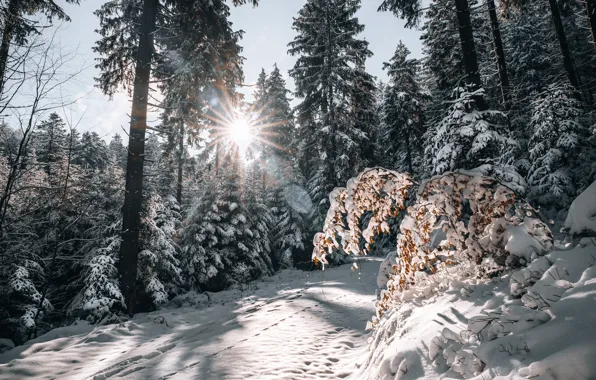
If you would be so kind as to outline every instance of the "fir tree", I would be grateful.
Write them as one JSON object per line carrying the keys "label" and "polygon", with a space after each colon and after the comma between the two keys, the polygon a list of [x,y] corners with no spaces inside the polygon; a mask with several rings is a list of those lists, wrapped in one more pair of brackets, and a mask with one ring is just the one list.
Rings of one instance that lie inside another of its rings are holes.
{"label": "fir tree", "polygon": [[386,85],[380,110],[381,124],[381,131],[380,136],[383,142],[382,149],[383,164],[390,168],[415,174],[414,166],[419,167],[422,150],[422,139],[425,124],[423,108],[423,95],[420,90],[417,81],[418,61],[407,58],[410,53],[401,40],[390,62],[383,65],[391,81]]}
{"label": "fir tree", "polygon": [[65,128],[65,124],[58,114],[52,113],[47,120],[41,123],[37,128],[34,138],[34,145],[38,161],[43,164],[45,164],[45,169],[47,174],[51,176],[51,168],[53,164],[59,161],[64,157],[65,153],[68,149],[69,136]]}
{"label": "fir tree", "polygon": [[204,191],[184,222],[180,243],[184,262],[183,269],[191,286],[196,289],[214,291],[223,289],[235,283],[250,281],[270,272],[267,259],[256,250],[251,248],[256,235],[251,229],[251,221],[247,210],[243,202],[240,158],[237,149],[232,148],[228,152],[225,163],[221,170],[220,176],[212,177],[209,183],[205,184]]}
{"label": "fir tree", "polygon": [[530,189],[529,197],[544,206],[562,208],[567,207],[571,202],[576,194],[578,179],[576,174],[576,168],[582,164],[577,162],[584,144],[583,140],[587,137],[587,130],[579,121],[581,110],[579,102],[572,98],[569,90],[550,86],[548,93],[534,101],[531,123],[533,134],[530,140],[530,157],[532,164],[529,171],[528,178]]}
{"label": "fir tree", "polygon": [[95,132],[84,132],[81,137],[78,148],[75,153],[74,158],[74,163],[89,170],[104,170],[110,163],[110,156],[108,147],[104,140]]}
{"label": "fir tree", "polygon": [[265,82],[266,98],[266,110],[267,110],[264,130],[266,133],[263,137],[266,142],[263,147],[266,152],[268,151],[275,156],[288,160],[290,146],[292,142],[294,134],[294,127],[293,115],[288,96],[290,92],[286,87],[286,83],[276,63],[271,73]]}
{"label": "fir tree", "polygon": [[122,137],[118,134],[114,134],[108,146],[110,154],[112,158],[118,166],[124,170],[126,166],[126,162],[127,152],[126,148],[123,144]]}
{"label": "fir tree", "polygon": [[475,99],[484,95],[482,89],[473,92],[459,87],[456,91],[456,98],[447,112],[447,116],[435,127],[429,130],[430,143],[426,148],[426,153],[431,162],[432,174],[439,174],[457,169],[473,169],[483,165],[505,165],[509,163],[507,154],[515,148],[515,142],[509,138],[506,126],[507,116],[501,112],[489,110],[484,111],[478,109]]}
{"label": "fir tree", "polygon": [[299,155],[305,154],[312,157],[299,157],[302,167],[313,166],[303,173],[307,179],[309,192],[317,209],[314,213],[313,227],[317,228],[322,224],[324,212],[327,208],[327,195],[336,186],[344,182],[354,174],[353,168],[360,166],[362,161],[360,145],[367,137],[365,132],[356,127],[349,114],[350,105],[346,103],[357,79],[361,78],[361,68],[367,57],[372,55],[366,41],[356,38],[365,29],[354,16],[360,6],[360,0],[308,0],[300,11],[292,26],[299,33],[290,44],[290,55],[300,55],[294,67],[290,72],[296,83],[296,95],[303,99],[297,108],[301,131],[298,136],[300,140]]}
{"label": "fir tree", "polygon": [[139,279],[144,288],[144,292],[151,300],[154,306],[160,306],[167,302],[171,296],[176,295],[182,285],[182,280],[179,256],[179,249],[175,241],[180,218],[178,202],[173,196],[163,200],[158,194],[154,193],[147,197],[145,202],[142,223],[141,235],[142,239],[141,250],[139,254]]}

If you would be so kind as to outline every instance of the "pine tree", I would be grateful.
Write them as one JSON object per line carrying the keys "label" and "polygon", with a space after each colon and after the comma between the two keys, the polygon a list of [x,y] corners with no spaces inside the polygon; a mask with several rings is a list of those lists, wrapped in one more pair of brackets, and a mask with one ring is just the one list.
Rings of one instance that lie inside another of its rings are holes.
{"label": "pine tree", "polygon": [[294,134],[294,127],[293,114],[288,96],[290,92],[286,87],[286,83],[276,63],[265,83],[266,97],[266,107],[267,111],[264,131],[267,133],[262,137],[266,142],[263,147],[264,150],[269,152],[275,156],[287,160],[289,157],[289,150]]}
{"label": "pine tree", "polygon": [[114,160],[116,164],[124,170],[126,166],[126,161],[127,153],[126,148],[123,144],[121,136],[118,134],[114,134],[108,146],[111,157]]}
{"label": "pine tree", "polygon": [[423,108],[423,95],[420,90],[417,81],[417,76],[419,61],[407,58],[410,52],[401,41],[389,63],[385,63],[383,67],[387,70],[390,81],[385,88],[383,99],[380,109],[381,127],[380,137],[383,142],[381,155],[383,159],[383,164],[390,168],[402,171],[407,171],[414,174],[415,168],[420,166],[420,159],[422,151],[422,139],[425,124]]}
{"label": "pine tree", "polygon": [[430,143],[426,148],[426,154],[431,162],[432,174],[439,174],[458,169],[474,169],[482,165],[505,165],[510,163],[505,155],[515,148],[515,142],[508,137],[506,125],[507,116],[499,111],[485,110],[478,110],[475,99],[484,96],[482,88],[473,92],[468,89],[461,88],[456,90],[456,98],[447,112],[447,116],[435,127],[429,130]]}
{"label": "pine tree", "polygon": [[360,6],[360,0],[308,0],[293,23],[293,28],[298,34],[290,44],[290,55],[300,55],[294,67],[290,72],[296,83],[296,95],[303,99],[297,108],[300,125],[299,137],[299,155],[309,155],[310,157],[298,157],[303,168],[310,166],[304,173],[308,183],[308,190],[317,208],[314,212],[312,225],[316,230],[322,224],[328,200],[327,196],[334,187],[342,183],[355,174],[352,168],[360,166],[362,161],[360,145],[367,137],[364,131],[357,129],[349,114],[350,105],[346,103],[367,57],[371,55],[366,41],[357,38],[364,28],[354,16]]}
{"label": "pine tree", "polygon": [[[144,210],[142,220],[141,236],[142,240],[139,256],[139,279],[144,289],[144,293],[151,299],[153,306],[160,306],[167,302],[171,296],[176,295],[182,285],[182,279],[179,256],[179,249],[175,241],[178,226],[180,222],[179,206],[176,199],[172,197],[163,200],[156,192],[145,198]],[[149,308],[145,304],[145,309]]]}
{"label": "pine tree", "polygon": [[[375,143],[378,130],[378,118],[376,112],[376,86],[375,79],[371,74],[367,73],[362,63],[357,69],[350,97],[350,113],[351,121],[354,125],[354,133],[360,137],[360,141],[358,145],[358,151],[350,155],[359,158],[353,161],[353,166],[351,170],[358,172],[362,171],[365,167],[375,166]],[[347,146],[351,146],[348,142]]]}
{"label": "pine tree", "polygon": [[45,164],[45,170],[51,177],[51,166],[61,160],[68,148],[68,142],[69,138],[63,121],[58,114],[52,113],[47,120],[43,122],[38,126],[34,136],[34,148],[36,152],[37,159],[40,163]]}
{"label": "pine tree", "polygon": [[529,197],[542,206],[562,208],[568,207],[575,196],[579,179],[576,174],[582,163],[577,162],[584,145],[583,141],[587,136],[587,130],[579,121],[581,113],[581,104],[570,96],[571,90],[551,85],[547,93],[533,102],[533,111],[530,125],[533,132],[530,142],[530,157],[532,164],[529,171],[528,178],[530,189]]}
{"label": "pine tree", "polygon": [[74,155],[73,162],[78,165],[88,170],[104,170],[110,163],[110,155],[108,147],[104,140],[95,132],[84,132],[81,137],[78,147]]}
{"label": "pine tree", "polygon": [[261,261],[266,265],[260,269],[259,276],[272,274],[275,268],[279,267],[276,256],[272,255],[271,244],[272,240],[271,231],[275,222],[271,211],[266,203],[267,199],[267,183],[264,171],[260,166],[258,161],[254,161],[250,168],[249,166],[244,186],[245,194],[243,201],[249,218],[250,228],[252,235],[247,246],[251,255],[255,258],[254,263],[257,267],[261,267]]}
{"label": "pine tree", "polygon": [[90,176],[85,179],[85,191],[81,192],[83,198],[79,201],[84,205],[85,212],[79,221],[80,232],[76,234],[83,238],[83,244],[77,250],[77,254],[83,256],[83,260],[74,262],[75,279],[72,286],[75,294],[68,297],[69,302],[65,307],[65,313],[68,317],[85,319],[92,323],[103,322],[114,322],[119,320],[120,316],[126,309],[124,299],[118,279],[117,263],[120,240],[122,198],[124,189],[124,174],[122,170],[116,163],[116,158],[112,158],[105,171],[87,172]]}
{"label": "pine tree", "polygon": [[[473,34],[478,33],[478,28],[475,24],[471,8],[476,2],[475,0],[437,0],[437,3],[442,3],[435,9],[439,11],[439,20],[450,20],[453,14],[453,10],[457,22],[454,29],[448,27],[449,23],[441,25],[436,29],[442,34],[446,30],[455,30],[459,37],[461,55],[461,59],[464,75],[463,77],[456,77],[458,86],[465,84],[477,90],[482,87],[479,65],[479,56],[475,39]],[[398,17],[408,20],[406,25],[410,27],[416,25],[423,15],[421,11],[421,0],[384,0],[379,8],[380,11],[390,11]],[[483,110],[488,107],[484,98],[477,98],[475,101],[479,109]],[[434,19],[431,14],[430,20]],[[463,79],[463,83],[458,82]],[[452,88],[455,86],[450,86],[447,88]],[[477,96],[481,94],[476,92]]]}
{"label": "pine tree", "polygon": [[514,111],[526,108],[529,97],[533,92],[540,93],[545,90],[548,84],[556,82],[561,73],[564,69],[559,60],[553,61],[552,57],[560,54],[550,41],[556,38],[552,29],[550,20],[541,16],[549,11],[544,2],[532,2],[517,10],[511,10],[504,25],[504,38],[506,46],[510,47],[508,54],[510,62],[509,68],[511,73],[513,88]]}
{"label": "pine tree", "polygon": [[240,156],[237,148],[231,147],[228,151],[219,175],[211,177],[184,223],[180,241],[183,259],[183,271],[189,284],[196,289],[214,291],[221,290],[235,283],[247,282],[269,273],[270,264],[253,245],[256,234],[251,228],[251,220],[243,199]]}
{"label": "pine tree", "polygon": [[[152,67],[169,59],[176,68],[180,62],[176,58],[176,53],[187,52],[191,53],[199,47],[204,49],[197,39],[201,34],[186,35],[189,25],[217,29],[217,20],[213,23],[201,23],[195,11],[207,8],[213,10],[218,4],[221,10],[221,2],[193,0],[177,0],[165,6],[161,0],[111,0],[103,5],[96,13],[100,19],[100,33],[102,37],[98,42],[94,50],[102,55],[97,66],[101,71],[98,84],[105,94],[112,95],[120,87],[133,87],[132,98],[131,124],[129,135],[125,198],[123,210],[122,233],[119,267],[123,292],[127,301],[129,314],[134,312],[135,287],[138,255],[140,247],[139,235],[142,206],[143,180],[144,148],[150,82]],[[191,48],[179,51],[170,51],[171,54],[160,54],[160,47],[167,46],[167,42],[180,42],[182,38],[189,42]],[[220,69],[229,62],[225,61],[214,62]],[[245,4],[247,0],[233,0],[234,5]],[[195,54],[194,58],[199,58],[208,54]],[[227,41],[235,46],[235,40]],[[186,72],[183,67],[178,73]],[[185,80],[180,74],[177,78]],[[257,0],[250,2],[257,5]]]}

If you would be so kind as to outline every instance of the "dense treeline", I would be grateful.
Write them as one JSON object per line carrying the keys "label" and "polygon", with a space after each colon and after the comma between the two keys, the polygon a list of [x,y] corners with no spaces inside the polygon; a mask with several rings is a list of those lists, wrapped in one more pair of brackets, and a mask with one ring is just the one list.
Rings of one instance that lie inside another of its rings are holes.
{"label": "dense treeline", "polygon": [[[360,0],[308,0],[293,21],[296,37],[288,44],[288,53],[298,59],[289,73],[296,85],[297,107],[290,107],[290,93],[277,65],[261,73],[250,104],[243,101],[236,88],[243,81],[241,35],[229,22],[230,9],[222,0],[110,0],[96,12],[102,28],[94,50],[100,55],[98,86],[107,96],[126,88],[133,98],[128,145],[116,134],[108,144],[96,132],[79,132],[61,117],[57,107],[30,106],[32,117],[0,125],[0,306],[0,329],[18,343],[52,327],[84,318],[93,323],[116,321],[131,313],[157,308],[186,290],[216,291],[290,267],[310,268],[313,234],[321,229],[329,205],[328,194],[366,167],[382,166],[425,178],[457,169],[477,169],[502,181],[555,218],[580,191],[596,179],[596,139],[593,126],[596,52],[592,34],[591,0],[586,3],[550,0],[502,2],[497,6],[493,0],[433,0],[424,10],[419,0],[384,0],[379,6],[422,30],[423,58],[414,60],[398,36],[387,36],[397,49],[384,67],[389,81],[381,83],[366,71],[366,60],[373,54],[360,34],[365,28],[356,17]],[[21,75],[31,48],[38,25],[26,19],[39,13],[68,20],[63,10],[41,0],[19,9],[21,2],[10,1],[2,7],[3,39],[0,47],[1,111],[16,109],[12,95],[27,78]],[[229,135],[232,126],[242,120],[251,128],[252,141],[245,147]],[[161,124],[149,129],[146,119],[150,106],[162,110]],[[51,68],[37,66],[41,84]],[[41,91],[38,100],[52,94]]]}

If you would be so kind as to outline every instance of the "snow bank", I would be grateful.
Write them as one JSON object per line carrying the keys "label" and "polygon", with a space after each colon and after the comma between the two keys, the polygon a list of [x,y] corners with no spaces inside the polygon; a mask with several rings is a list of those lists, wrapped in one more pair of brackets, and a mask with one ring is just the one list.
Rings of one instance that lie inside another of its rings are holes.
{"label": "snow bank", "polygon": [[545,256],[535,257],[528,267],[491,280],[479,280],[472,277],[467,267],[453,267],[448,274],[436,274],[432,280],[424,281],[383,318],[371,337],[369,353],[353,379],[431,379],[518,380],[531,378],[544,380],[565,379],[596,380],[596,331],[593,327],[596,316],[596,246],[587,238],[570,251],[555,251]]}
{"label": "snow bank", "polygon": [[572,202],[564,225],[564,229],[573,235],[588,234],[592,236],[596,235],[596,182],[594,182],[581,194]]}

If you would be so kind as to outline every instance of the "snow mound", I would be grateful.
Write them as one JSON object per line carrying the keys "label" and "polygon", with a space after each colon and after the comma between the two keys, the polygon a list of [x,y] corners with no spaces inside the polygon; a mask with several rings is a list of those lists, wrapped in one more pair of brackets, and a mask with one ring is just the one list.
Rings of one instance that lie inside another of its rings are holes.
{"label": "snow mound", "polygon": [[563,228],[570,234],[575,235],[587,234],[592,236],[596,235],[596,182],[594,182],[572,202]]}
{"label": "snow mound", "polygon": [[490,280],[479,280],[471,276],[468,268],[451,267],[449,273],[423,283],[385,316],[371,336],[369,353],[353,379],[383,380],[406,379],[467,379],[518,380],[531,378],[544,380],[565,379],[596,379],[596,331],[593,327],[596,316],[596,246],[588,239],[584,239],[573,250],[555,251],[541,257],[535,257],[528,267]]}

